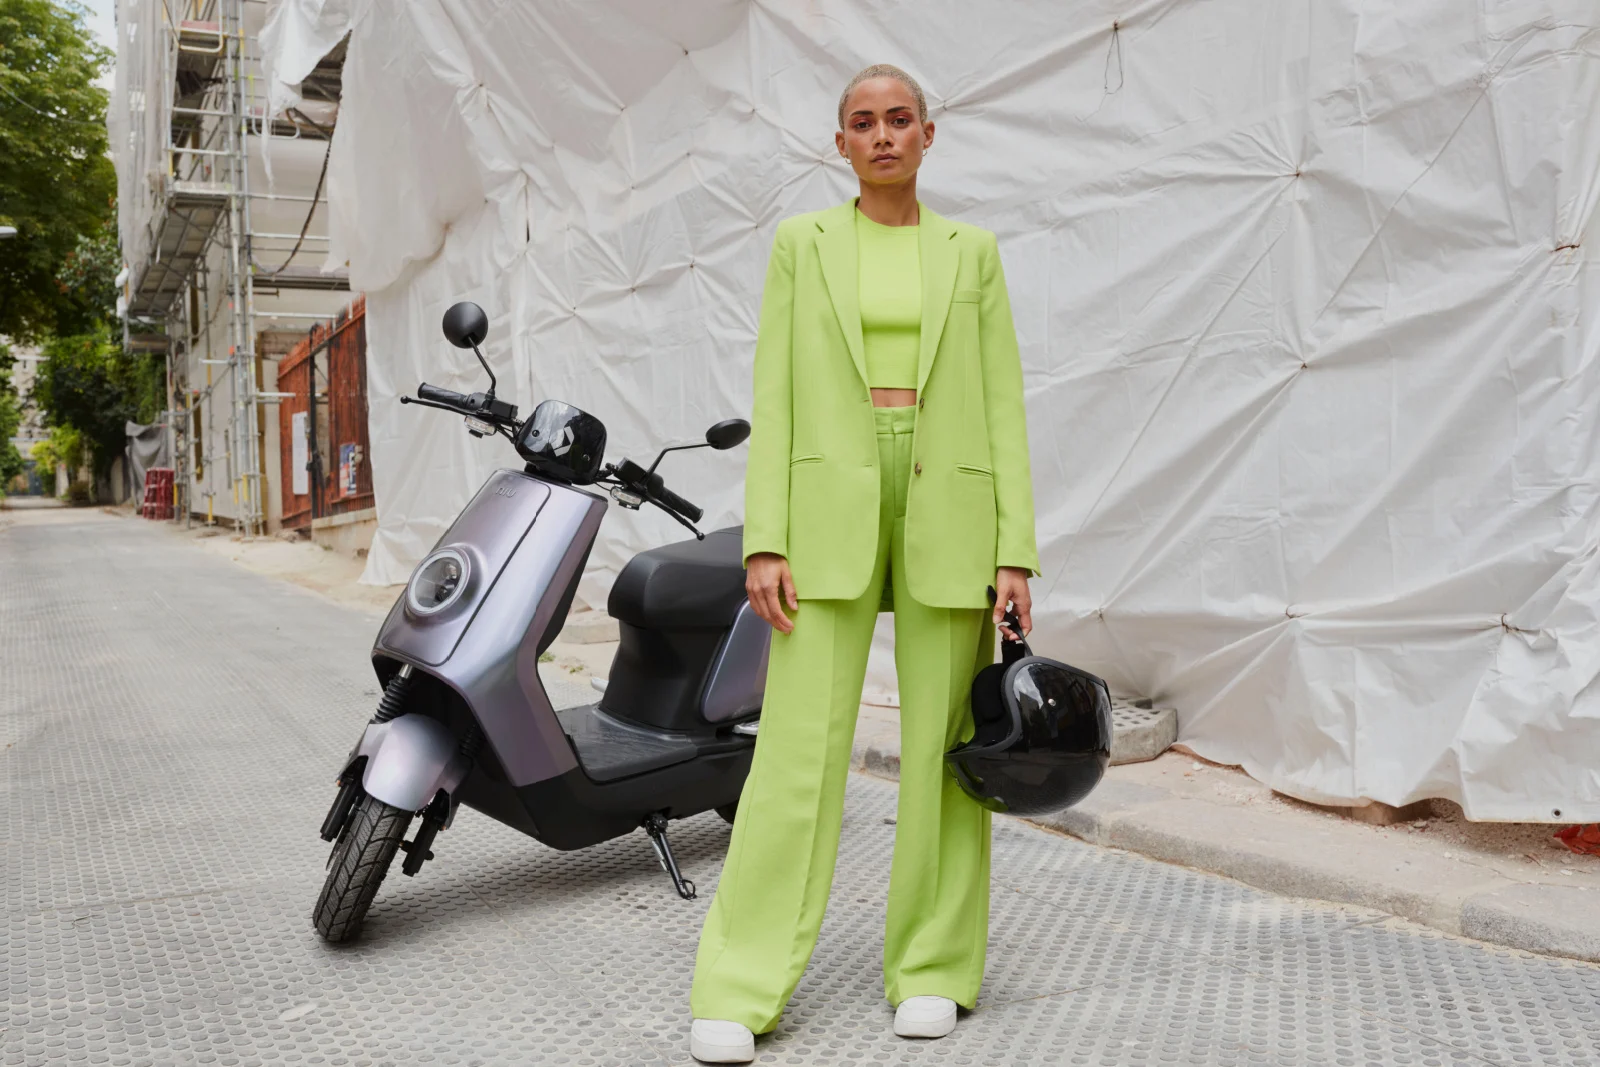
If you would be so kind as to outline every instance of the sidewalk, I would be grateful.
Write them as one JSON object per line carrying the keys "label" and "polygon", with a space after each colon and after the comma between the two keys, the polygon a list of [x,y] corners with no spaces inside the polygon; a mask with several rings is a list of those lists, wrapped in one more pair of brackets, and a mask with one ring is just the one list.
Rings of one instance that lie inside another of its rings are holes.
{"label": "sidewalk", "polygon": [[[1076,808],[1031,821],[1092,843],[1222,875],[1280,895],[1368,907],[1459,935],[1529,951],[1600,962],[1600,858],[1574,855],[1551,838],[1557,826],[1467,822],[1458,812],[1394,826],[1367,825],[1284,797],[1239,771],[1170,751],[1152,761],[1111,767],[1097,790]],[[893,780],[899,768],[898,720],[894,709],[863,705],[854,752],[857,769]]]}
{"label": "sidewalk", "polygon": [[[1097,791],[1074,809],[1035,822],[1091,843],[1225,876],[1280,895],[1368,907],[1452,933],[1529,951],[1600,962],[1600,858],[1573,855],[1551,838],[1556,826],[1467,822],[1448,804],[1434,817],[1393,826],[1371,826],[1286,798],[1239,771],[1171,751],[1153,761],[1111,767]],[[256,572],[286,579],[377,618],[385,614],[400,589],[355,585],[363,563],[308,543],[263,539],[248,543],[178,529],[173,531]],[[606,635],[605,620],[588,613],[573,618],[540,670],[549,683],[560,683],[570,698],[598,699],[589,680],[606,675],[617,644],[592,638]],[[897,780],[899,763],[898,710],[863,704],[852,759],[857,770],[883,779]]]}

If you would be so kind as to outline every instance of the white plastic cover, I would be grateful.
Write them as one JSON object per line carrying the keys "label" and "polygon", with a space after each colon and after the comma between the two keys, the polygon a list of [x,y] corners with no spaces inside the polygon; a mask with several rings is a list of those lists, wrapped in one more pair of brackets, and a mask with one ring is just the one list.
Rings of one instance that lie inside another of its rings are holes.
{"label": "white plastic cover", "polygon": [[[844,200],[855,184],[831,145],[839,88],[863,64],[896,61],[922,80],[939,133],[919,190],[934,209],[999,233],[1022,345],[1044,576],[1035,581],[1035,648],[1103,673],[1115,688],[1178,707],[1184,742],[1299,798],[1334,803],[1452,797],[1475,819],[1600,820],[1600,347],[1596,215],[1600,174],[1600,11],[1591,1],[1095,0],[1081,4],[702,1],[346,3],[352,35],[331,176],[334,253],[368,295],[372,437],[379,522],[366,580],[400,581],[492,467],[512,460],[503,442],[471,439],[450,416],[393,402],[422,379],[458,390],[481,385],[477,364],[440,340],[438,317],[453,300],[476,299],[493,317],[488,355],[523,410],[552,395],[584,406],[611,427],[613,455],[641,457],[748,409],[750,366],[765,259],[779,218]],[[708,528],[740,521],[743,452],[675,454],[663,466],[673,487],[705,506]],[[630,553],[681,533],[666,516],[617,512],[607,521],[582,592],[595,603]],[[278,5],[280,49],[322,47],[335,3]],[[277,71],[307,70],[313,54],[274,56]],[[880,653],[871,681],[892,678]]]}
{"label": "white plastic cover", "polygon": [[165,130],[172,117],[166,87],[173,77],[167,21],[159,0],[121,0],[117,6],[117,54],[107,112],[108,148],[116,164],[120,242],[124,262],[144,267],[152,252],[152,238],[160,205],[161,187],[170,164]]}

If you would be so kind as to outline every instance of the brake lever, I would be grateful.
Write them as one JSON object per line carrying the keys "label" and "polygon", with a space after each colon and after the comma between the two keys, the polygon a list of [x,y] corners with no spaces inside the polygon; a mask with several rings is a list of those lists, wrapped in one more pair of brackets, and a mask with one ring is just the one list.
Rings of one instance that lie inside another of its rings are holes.
{"label": "brake lever", "polygon": [[435,402],[420,399],[403,394],[399,399],[400,404],[411,404],[433,408],[450,412],[459,415],[469,414],[454,407]]}
{"label": "brake lever", "polygon": [[662,503],[653,496],[646,493],[644,498],[670,515],[694,534],[697,540],[704,540],[705,534],[680,514]]}

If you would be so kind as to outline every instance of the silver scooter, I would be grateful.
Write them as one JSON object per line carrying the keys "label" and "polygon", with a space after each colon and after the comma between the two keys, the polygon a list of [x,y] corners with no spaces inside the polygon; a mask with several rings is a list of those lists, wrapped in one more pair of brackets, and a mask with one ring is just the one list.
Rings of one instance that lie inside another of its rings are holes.
{"label": "silver scooter", "polygon": [[[693,898],[695,886],[679,872],[666,834],[669,821],[714,809],[731,823],[751,759],[765,681],[770,629],[745,600],[740,527],[701,533],[695,526],[703,511],[666,488],[656,468],[667,451],[695,447],[732,448],[748,438],[749,424],[735,418],[709,428],[705,442],[664,449],[648,469],[630,460],[604,464],[605,429],[598,419],[562,402],[547,399],[523,422],[515,406],[495,397],[495,378],[477,346],[487,337],[487,318],[476,304],[462,303],[446,311],[443,332],[455,346],[473,349],[490,378],[487,392],[464,395],[424,384],[402,401],[464,415],[469,434],[508,437],[525,466],[495,471],[417,568],[378,633],[371,659],[383,689],[378,709],[339,771],[335,798],[322,826],[322,839],[334,843],[313,921],[322,938],[341,942],[355,936],[396,854],[404,851],[403,874],[415,876],[462,803],[559,850],[577,849],[643,829],[681,897]],[[561,631],[608,502],[589,485],[604,485],[622,507],[659,506],[696,534],[694,538],[640,553],[619,573],[607,609],[619,623],[620,643],[600,702],[556,711],[539,677],[538,659]]]}

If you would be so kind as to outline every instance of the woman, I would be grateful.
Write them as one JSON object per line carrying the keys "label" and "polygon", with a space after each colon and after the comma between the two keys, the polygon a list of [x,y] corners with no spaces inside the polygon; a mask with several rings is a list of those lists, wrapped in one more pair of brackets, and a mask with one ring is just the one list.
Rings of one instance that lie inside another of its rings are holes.
{"label": "woman", "polygon": [[858,73],[841,96],[836,144],[861,181],[859,199],[780,223],[767,275],[756,353],[743,546],[750,603],[774,627],[759,739],[722,875],[699,944],[692,995],[692,1055],[706,1063],[749,1062],[755,1034],[773,1030],[814,948],[834,869],[856,717],[876,612],[893,609],[901,708],[901,774],[884,946],[884,985],[901,1036],[940,1037],[954,1029],[957,1005],[974,1006],[983,973],[987,932],[990,816],[944,770],[943,752],[971,735],[969,688],[976,669],[994,659],[994,634],[1008,601],[1031,629],[1028,577],[1038,573],[1020,361],[996,241],[990,232],[940,218],[916,200],[916,174],[936,132],[917,82],[896,67],[879,65]]}

